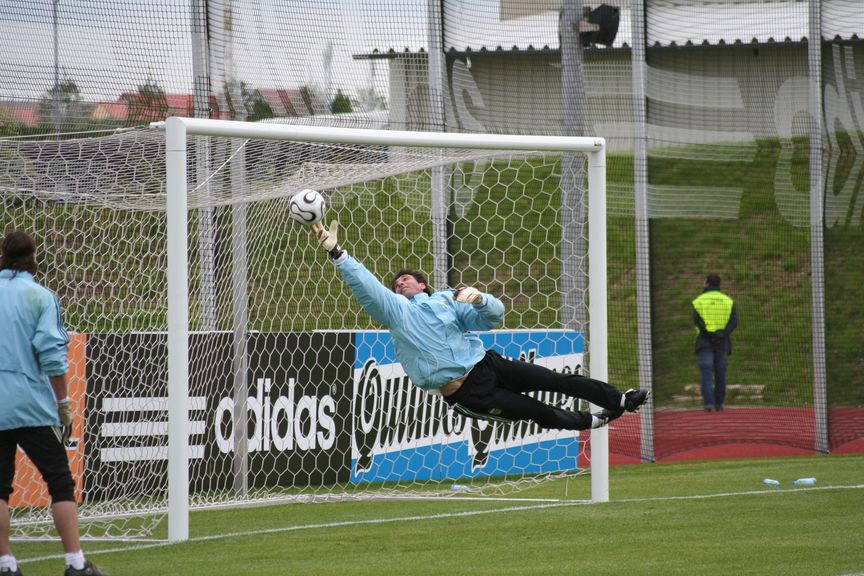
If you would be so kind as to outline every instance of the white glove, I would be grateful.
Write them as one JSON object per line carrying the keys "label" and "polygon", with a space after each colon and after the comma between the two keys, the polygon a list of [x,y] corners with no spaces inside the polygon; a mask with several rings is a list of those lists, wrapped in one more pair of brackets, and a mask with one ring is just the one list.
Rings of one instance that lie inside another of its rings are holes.
{"label": "white glove", "polygon": [[319,245],[327,251],[331,251],[338,246],[337,240],[338,222],[334,220],[331,222],[329,230],[319,223],[313,224],[310,228],[311,233],[317,238]]}
{"label": "white glove", "polygon": [[73,432],[74,414],[72,407],[71,401],[68,397],[62,399],[57,402],[58,413],[63,429],[63,436],[62,436],[64,444],[68,444]]}
{"label": "white glove", "polygon": [[481,292],[475,288],[471,287],[464,287],[456,290],[455,295],[455,299],[459,302],[468,303],[478,305],[483,303],[483,296]]}

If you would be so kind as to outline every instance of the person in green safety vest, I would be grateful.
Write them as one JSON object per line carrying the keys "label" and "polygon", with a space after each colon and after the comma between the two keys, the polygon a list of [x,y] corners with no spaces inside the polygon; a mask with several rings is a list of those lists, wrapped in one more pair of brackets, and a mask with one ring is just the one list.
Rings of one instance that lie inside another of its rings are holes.
{"label": "person in green safety vest", "polygon": [[731,333],[737,326],[737,313],[733,299],[720,290],[721,278],[716,274],[709,274],[706,278],[703,293],[693,301],[693,319],[698,331],[695,346],[701,378],[701,390],[704,408],[707,412],[723,410],[726,392],[726,376],[728,357],[732,353]]}

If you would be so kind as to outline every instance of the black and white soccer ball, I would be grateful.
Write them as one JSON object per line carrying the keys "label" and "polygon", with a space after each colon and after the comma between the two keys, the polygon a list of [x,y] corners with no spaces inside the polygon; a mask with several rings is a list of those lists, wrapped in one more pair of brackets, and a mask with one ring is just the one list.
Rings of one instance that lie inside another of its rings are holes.
{"label": "black and white soccer ball", "polygon": [[324,217],[326,206],[323,196],[317,191],[310,189],[305,189],[295,194],[291,199],[289,205],[291,218],[307,226],[320,222]]}

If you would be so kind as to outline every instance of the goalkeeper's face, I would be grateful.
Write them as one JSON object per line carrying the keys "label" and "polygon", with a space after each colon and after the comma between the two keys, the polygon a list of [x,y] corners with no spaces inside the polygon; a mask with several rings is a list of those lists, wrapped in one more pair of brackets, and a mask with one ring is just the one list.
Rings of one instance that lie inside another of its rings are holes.
{"label": "goalkeeper's face", "polygon": [[393,283],[393,289],[397,294],[401,294],[407,298],[412,298],[419,293],[424,292],[427,288],[426,284],[418,281],[412,274],[403,274],[396,278]]}

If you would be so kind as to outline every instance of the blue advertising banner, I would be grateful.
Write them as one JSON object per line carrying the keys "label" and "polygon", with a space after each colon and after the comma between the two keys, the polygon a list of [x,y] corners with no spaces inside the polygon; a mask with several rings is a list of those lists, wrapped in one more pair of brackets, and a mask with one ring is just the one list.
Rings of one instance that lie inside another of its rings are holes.
{"label": "blue advertising banner", "polygon": [[[355,332],[354,385],[352,399],[352,429],[351,480],[356,482],[441,480],[451,478],[570,471],[578,469],[579,433],[574,431],[542,430],[531,422],[502,423],[469,419],[450,411],[440,396],[430,395],[413,385],[396,359],[389,332],[380,331]],[[507,356],[565,372],[577,372],[583,363],[585,343],[582,333],[565,330],[526,330],[522,331],[497,331],[479,334],[485,346]],[[567,409],[574,409],[573,399],[552,393],[535,393],[534,397]]]}

